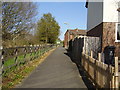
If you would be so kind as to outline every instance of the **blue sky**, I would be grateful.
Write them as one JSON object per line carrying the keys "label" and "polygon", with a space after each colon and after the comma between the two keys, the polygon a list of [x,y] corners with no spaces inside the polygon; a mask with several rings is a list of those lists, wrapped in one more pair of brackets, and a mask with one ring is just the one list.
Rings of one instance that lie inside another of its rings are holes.
{"label": "blue sky", "polygon": [[[38,7],[38,18],[40,18],[44,15],[43,14],[47,13],[51,13],[53,17],[55,17],[56,20],[59,24],[61,28],[60,31],[61,31],[61,35],[59,36],[62,41],[64,38],[64,33],[65,33],[67,29],[77,29],[75,28],[82,29],[86,29],[87,21],[87,9],[85,7],[85,2],[39,2],[37,3]],[[63,23],[68,23],[68,25],[67,25]]]}

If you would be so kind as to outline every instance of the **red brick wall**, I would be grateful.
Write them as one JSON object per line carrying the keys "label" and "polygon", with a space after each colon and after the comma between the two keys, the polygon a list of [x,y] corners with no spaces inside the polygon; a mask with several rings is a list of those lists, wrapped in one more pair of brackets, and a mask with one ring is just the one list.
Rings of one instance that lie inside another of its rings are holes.
{"label": "red brick wall", "polygon": [[103,22],[97,26],[96,27],[92,29],[87,32],[87,36],[90,36],[101,37],[101,51],[103,52],[105,47],[109,45],[111,46],[115,46],[116,47],[115,52],[115,56],[116,56],[120,57],[120,42],[115,42],[115,23],[111,22],[104,22],[103,24]]}
{"label": "red brick wall", "polygon": [[119,56],[120,58],[120,42],[115,42],[115,32],[116,30],[115,29],[116,25],[115,27],[116,23],[112,22],[106,22],[104,23],[103,24],[103,34],[102,41],[103,39],[102,44],[102,52],[106,46],[110,45],[111,46],[115,46],[116,47],[115,52],[115,56]]}
{"label": "red brick wall", "polygon": [[64,47],[67,48],[68,44],[68,31],[67,31],[64,36]]}
{"label": "red brick wall", "polygon": [[67,31],[64,36],[64,47],[67,48],[68,48],[69,44],[69,42],[67,42],[74,38],[74,35],[70,34],[69,31]]}

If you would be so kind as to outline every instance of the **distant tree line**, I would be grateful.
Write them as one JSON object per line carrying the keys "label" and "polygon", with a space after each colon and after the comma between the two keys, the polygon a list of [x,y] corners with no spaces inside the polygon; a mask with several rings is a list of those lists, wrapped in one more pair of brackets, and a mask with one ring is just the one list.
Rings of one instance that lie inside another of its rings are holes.
{"label": "distant tree line", "polygon": [[[37,11],[37,7],[36,3],[30,2],[3,2],[2,5],[2,15],[0,13],[0,16],[2,16],[2,39],[2,43],[4,47],[15,46],[19,46],[32,44],[49,43],[55,43],[58,38],[60,31],[59,32],[60,27],[53,16],[49,13],[48,14],[44,14],[42,18],[36,23],[35,21],[36,19]],[[35,34],[30,33],[32,32],[30,31],[35,30]],[[37,23],[37,27],[36,26]]]}

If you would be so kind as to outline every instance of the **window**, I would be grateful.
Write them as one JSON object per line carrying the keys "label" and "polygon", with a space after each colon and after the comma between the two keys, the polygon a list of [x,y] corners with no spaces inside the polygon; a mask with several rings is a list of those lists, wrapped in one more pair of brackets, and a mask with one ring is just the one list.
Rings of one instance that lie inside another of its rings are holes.
{"label": "window", "polygon": [[120,42],[120,23],[117,23],[116,26],[116,42]]}

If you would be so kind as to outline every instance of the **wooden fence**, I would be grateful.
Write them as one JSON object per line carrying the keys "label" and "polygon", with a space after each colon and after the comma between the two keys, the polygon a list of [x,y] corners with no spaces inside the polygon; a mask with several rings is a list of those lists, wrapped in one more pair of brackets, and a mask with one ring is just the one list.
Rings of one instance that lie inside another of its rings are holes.
{"label": "wooden fence", "polygon": [[[99,37],[95,37],[81,36],[77,36],[79,37],[75,37],[73,40],[69,41],[69,48],[68,48],[72,55],[72,59],[77,63],[80,63],[82,54],[82,52],[86,52],[86,50],[89,56],[90,54],[91,49],[93,52],[93,57],[97,59],[98,57],[97,53],[99,53],[101,49],[101,41]],[[83,48],[84,46],[84,50]]]}
{"label": "wooden fence", "polygon": [[98,54],[98,58],[99,58],[98,60],[93,58],[93,51],[91,51],[91,55],[89,56],[87,53],[83,52],[82,55],[82,59],[81,64],[87,73],[90,78],[98,88],[119,88],[118,72],[118,57],[115,57],[115,67],[110,65],[105,64],[102,62],[101,53]]}
{"label": "wooden fence", "polygon": [[5,48],[1,49],[2,53],[1,57],[2,63],[2,72],[5,73],[11,70],[11,69],[17,67],[15,66],[19,66],[28,62],[31,60],[33,60],[44,54],[44,53],[48,51],[54,47],[56,47],[56,45],[52,45],[48,44],[50,45],[32,45],[28,46],[18,47]]}
{"label": "wooden fence", "polygon": [[[86,36],[82,38],[84,38],[84,47],[83,45],[84,49],[83,48],[84,52],[85,52],[89,53],[87,54],[90,55],[92,49],[93,53],[93,57],[97,59],[98,59],[98,55],[97,55],[100,51],[101,53],[101,39],[98,37],[90,37]],[[80,36],[80,38],[81,38],[81,37]]]}
{"label": "wooden fence", "polygon": [[71,54],[71,58],[73,62],[74,61],[77,65],[82,65],[82,66],[85,70],[88,75],[91,79],[93,83],[97,86],[99,87],[97,88],[118,88],[119,86],[118,75],[119,77],[118,72],[118,59],[116,56],[115,61],[115,66],[112,66],[104,63],[104,57],[103,53],[99,53],[101,52],[101,41],[99,37],[90,37],[84,36],[80,36],[75,38],[69,42],[69,49],[68,49]]}

